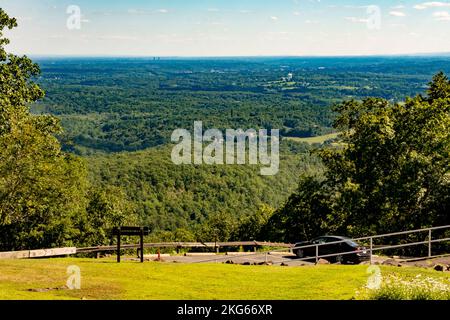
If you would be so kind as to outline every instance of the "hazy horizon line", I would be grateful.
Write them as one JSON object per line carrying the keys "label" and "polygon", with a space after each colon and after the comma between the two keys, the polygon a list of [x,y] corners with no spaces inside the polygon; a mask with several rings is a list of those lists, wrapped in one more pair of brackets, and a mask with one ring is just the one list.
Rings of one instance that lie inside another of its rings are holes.
{"label": "hazy horizon line", "polygon": [[223,59],[230,58],[339,58],[352,57],[356,58],[361,57],[445,57],[450,56],[450,52],[417,52],[415,53],[406,53],[384,54],[355,54],[319,55],[321,54],[315,55],[142,55],[100,54],[93,54],[89,55],[85,54],[17,54],[20,55],[25,55],[34,58],[152,58],[150,59],[159,58],[178,58],[195,59],[202,58],[206,59],[217,58]]}

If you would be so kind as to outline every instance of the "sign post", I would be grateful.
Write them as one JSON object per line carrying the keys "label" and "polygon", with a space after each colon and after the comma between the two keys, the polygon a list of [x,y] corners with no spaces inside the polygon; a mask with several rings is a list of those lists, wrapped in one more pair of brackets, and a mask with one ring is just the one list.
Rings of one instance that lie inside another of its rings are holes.
{"label": "sign post", "polygon": [[144,235],[148,235],[149,233],[149,228],[147,227],[134,227],[125,226],[121,227],[115,228],[114,227],[113,234],[117,236],[117,261],[119,264],[121,260],[120,258],[121,236],[139,236],[140,238],[140,263],[144,262]]}

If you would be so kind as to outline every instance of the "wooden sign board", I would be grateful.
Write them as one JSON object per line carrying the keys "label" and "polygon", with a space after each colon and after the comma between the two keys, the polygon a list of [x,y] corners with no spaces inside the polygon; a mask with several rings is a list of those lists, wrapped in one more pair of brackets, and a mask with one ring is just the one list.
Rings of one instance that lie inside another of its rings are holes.
{"label": "wooden sign board", "polygon": [[149,235],[150,232],[148,227],[121,227],[119,228],[114,228],[113,231],[113,235],[133,236],[138,236],[142,234],[145,235]]}

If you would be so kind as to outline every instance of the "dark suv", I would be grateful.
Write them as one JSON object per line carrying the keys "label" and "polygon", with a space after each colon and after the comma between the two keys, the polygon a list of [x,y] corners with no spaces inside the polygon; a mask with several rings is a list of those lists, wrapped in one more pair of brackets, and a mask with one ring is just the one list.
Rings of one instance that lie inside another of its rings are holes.
{"label": "dark suv", "polygon": [[[293,252],[298,258],[315,257],[316,255],[316,246],[305,248],[295,249],[299,247],[319,244],[318,249],[318,256],[333,254],[337,254],[336,256],[330,257],[325,257],[324,259],[334,262],[339,262],[343,264],[352,263],[357,264],[370,259],[370,254],[369,250],[350,239],[350,238],[338,236],[322,236],[309,241],[296,243]],[[341,253],[353,252],[346,254],[341,254]],[[340,242],[341,243],[335,243],[333,242]]]}

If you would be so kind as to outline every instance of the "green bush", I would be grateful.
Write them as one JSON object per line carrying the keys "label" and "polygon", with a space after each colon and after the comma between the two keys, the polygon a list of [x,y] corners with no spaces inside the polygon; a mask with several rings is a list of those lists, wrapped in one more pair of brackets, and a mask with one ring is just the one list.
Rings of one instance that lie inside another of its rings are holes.
{"label": "green bush", "polygon": [[450,300],[450,281],[448,278],[439,280],[431,277],[424,277],[420,274],[410,279],[403,278],[393,275],[389,276],[384,279],[379,287],[375,289],[365,289],[359,297],[360,298],[368,300]]}

